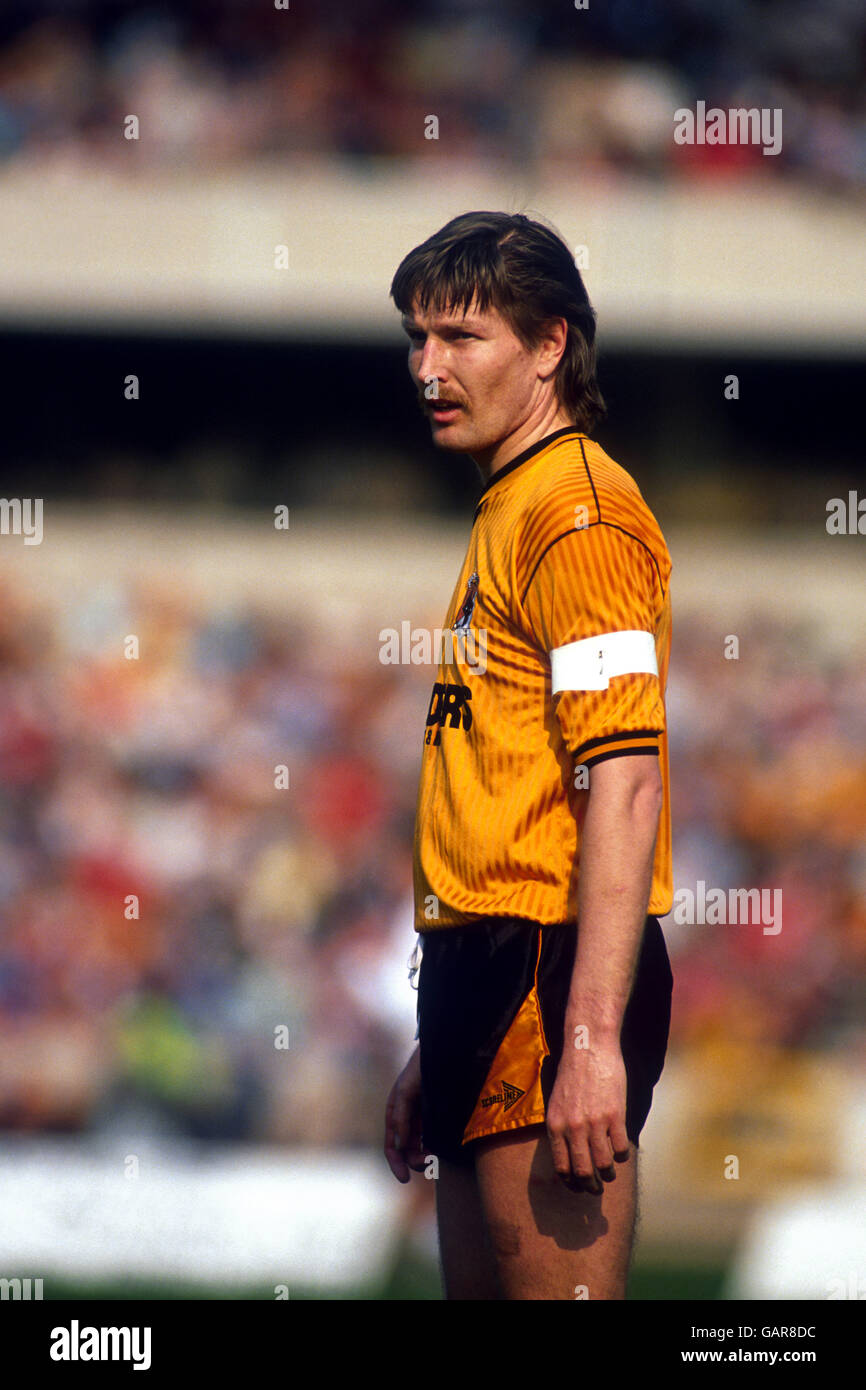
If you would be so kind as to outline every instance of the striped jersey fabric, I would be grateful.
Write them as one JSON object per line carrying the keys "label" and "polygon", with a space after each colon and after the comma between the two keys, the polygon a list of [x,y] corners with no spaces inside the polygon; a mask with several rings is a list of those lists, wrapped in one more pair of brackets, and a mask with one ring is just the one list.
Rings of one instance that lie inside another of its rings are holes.
{"label": "striped jersey fabric", "polygon": [[670,556],[658,525],[632,477],[584,433],[565,427],[537,442],[497,472],[483,489],[474,516],[468,548],[442,630],[441,655],[426,718],[416,815],[414,857],[415,927],[419,933],[468,924],[490,916],[513,916],[548,925],[576,919],[582,821],[588,804],[590,768],[605,759],[644,753],[659,757],[663,792],[648,913],[662,917],[673,906],[668,748],[664,699],[671,644]]}

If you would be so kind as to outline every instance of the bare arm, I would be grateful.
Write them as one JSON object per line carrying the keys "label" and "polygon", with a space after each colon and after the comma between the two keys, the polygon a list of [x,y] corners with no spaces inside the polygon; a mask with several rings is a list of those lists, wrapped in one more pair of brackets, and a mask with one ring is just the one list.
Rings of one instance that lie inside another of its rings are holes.
{"label": "bare arm", "polygon": [[657,756],[634,755],[606,760],[591,768],[589,797],[582,835],[578,903],[578,942],[566,1013],[563,1051],[548,1109],[547,1122],[555,1167],[565,1181],[596,1193],[602,1191],[598,1173],[610,1180],[614,1175],[614,1157],[628,1157],[628,1139],[625,1128],[626,1078],[620,1046],[620,1033],[635,971],[651,887],[653,855],[662,800],[662,785]]}

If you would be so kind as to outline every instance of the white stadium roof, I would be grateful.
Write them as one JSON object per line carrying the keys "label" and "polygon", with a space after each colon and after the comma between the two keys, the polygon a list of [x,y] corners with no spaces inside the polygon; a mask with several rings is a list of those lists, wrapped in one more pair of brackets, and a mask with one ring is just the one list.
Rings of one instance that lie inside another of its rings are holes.
{"label": "white stadium roof", "polygon": [[[599,315],[601,342],[614,346],[858,353],[866,346],[866,222],[861,207],[771,176],[747,182],[609,183],[533,187],[463,166],[384,163],[363,177],[331,164],[258,165],[221,172],[125,173],[67,163],[5,167],[0,205],[0,323],[34,327],[146,331],[267,334],[334,340],[398,340],[397,314],[387,295],[391,276],[403,254],[456,213],[480,207],[524,212],[551,220],[571,246],[586,248],[585,280]],[[274,268],[277,246],[287,247],[287,269]]]}

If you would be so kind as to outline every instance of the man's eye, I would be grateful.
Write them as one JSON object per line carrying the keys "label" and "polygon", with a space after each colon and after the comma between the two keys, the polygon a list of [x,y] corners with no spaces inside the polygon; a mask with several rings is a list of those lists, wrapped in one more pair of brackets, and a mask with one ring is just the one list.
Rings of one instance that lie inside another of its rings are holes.
{"label": "man's eye", "polygon": [[[425,334],[407,332],[407,337],[412,345],[424,344]],[[449,335],[453,339],[470,339],[477,336],[471,333],[462,331],[455,331]]]}

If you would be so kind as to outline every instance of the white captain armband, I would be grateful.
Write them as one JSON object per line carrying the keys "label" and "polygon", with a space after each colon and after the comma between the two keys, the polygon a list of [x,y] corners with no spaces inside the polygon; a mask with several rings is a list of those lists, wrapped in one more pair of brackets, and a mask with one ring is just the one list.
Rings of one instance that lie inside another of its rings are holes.
{"label": "white captain armband", "polygon": [[552,695],[562,691],[596,691],[608,689],[611,676],[642,673],[659,675],[654,635],[648,632],[629,630],[609,633],[566,644],[551,651]]}

